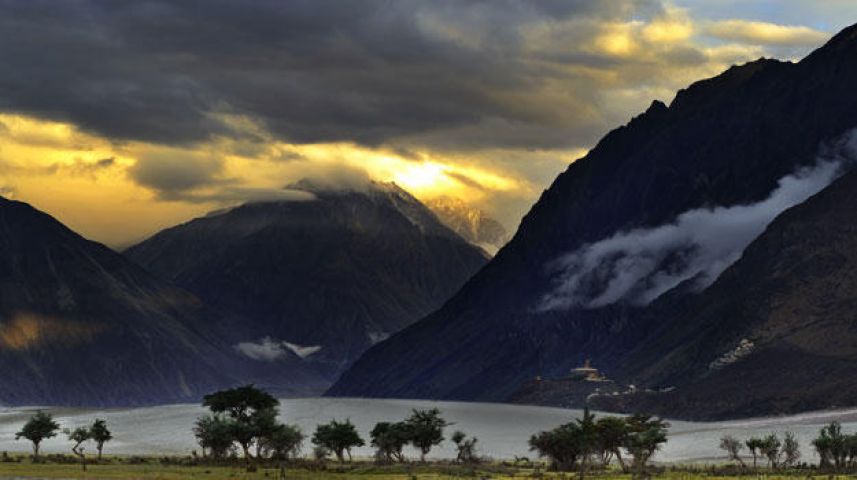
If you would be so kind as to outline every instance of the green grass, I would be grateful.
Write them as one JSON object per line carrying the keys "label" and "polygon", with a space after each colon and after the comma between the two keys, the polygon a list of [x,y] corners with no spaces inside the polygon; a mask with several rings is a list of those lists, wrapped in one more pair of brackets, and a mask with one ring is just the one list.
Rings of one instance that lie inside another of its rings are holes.
{"label": "green grass", "polygon": [[[0,462],[0,477],[43,478],[57,478],[169,480],[192,479],[225,480],[278,479],[278,469],[273,466],[250,472],[238,465],[216,466],[181,465],[182,459],[174,458],[164,462],[157,458],[125,457],[111,457],[99,464],[89,463],[85,473],[79,464],[69,463],[71,457],[56,457],[44,463],[33,463],[22,457],[16,457],[8,462]],[[290,480],[433,480],[465,478],[503,480],[537,478],[558,480],[563,479],[570,480],[578,478],[575,473],[544,472],[542,467],[517,467],[506,464],[493,463],[472,467],[441,463],[379,466],[369,462],[356,462],[344,465],[329,463],[319,467],[308,462],[301,466],[293,465],[286,469],[286,478]],[[843,475],[835,476],[806,470],[786,473],[762,471],[754,474],[732,475],[723,469],[673,466],[652,477],[667,480],[719,480],[806,479],[829,480],[856,477]],[[617,470],[595,472],[586,476],[594,480],[630,480],[630,476]]]}

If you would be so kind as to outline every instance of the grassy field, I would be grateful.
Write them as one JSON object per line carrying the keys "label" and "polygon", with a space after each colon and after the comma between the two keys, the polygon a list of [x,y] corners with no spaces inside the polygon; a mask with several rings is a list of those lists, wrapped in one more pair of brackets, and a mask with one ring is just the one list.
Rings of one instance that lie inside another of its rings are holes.
{"label": "grassy field", "polygon": [[[168,480],[191,479],[225,480],[278,479],[280,471],[274,466],[262,467],[250,472],[238,465],[218,466],[181,465],[170,461],[163,462],[159,459],[134,457],[125,458],[113,457],[100,464],[89,463],[85,472],[68,458],[34,464],[25,458],[17,457],[10,461],[0,462],[0,479],[18,478],[49,479],[151,479]],[[364,480],[430,480],[471,478],[496,480],[537,478],[548,479],[577,479],[576,473],[545,472],[543,466],[517,466],[495,463],[472,467],[440,463],[379,466],[366,461],[345,465],[336,464],[292,466],[285,469],[285,478],[291,480],[343,480],[347,479]],[[701,468],[673,466],[661,470],[652,477],[668,480],[713,480],[808,479],[829,480],[851,478],[856,476],[822,474],[811,470],[796,471],[787,473],[762,471],[756,473],[732,474],[716,468]],[[630,475],[615,471],[587,473],[587,478],[599,480],[630,480]]]}

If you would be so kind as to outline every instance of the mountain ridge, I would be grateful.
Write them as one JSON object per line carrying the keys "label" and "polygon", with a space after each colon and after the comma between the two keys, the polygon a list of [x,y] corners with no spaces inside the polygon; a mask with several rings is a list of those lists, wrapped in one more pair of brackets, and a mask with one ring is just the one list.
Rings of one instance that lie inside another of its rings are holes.
{"label": "mountain ridge", "polygon": [[488,260],[482,251],[466,242],[440,222],[432,212],[409,193],[394,184],[375,183],[344,189],[298,181],[286,188],[310,191],[316,199],[296,202],[259,202],[244,204],[215,216],[203,217],[159,233],[125,252],[130,258],[201,297],[213,306],[246,317],[259,342],[245,348],[281,348],[319,347],[305,360],[330,379],[368,347],[437,307]]}
{"label": "mountain ridge", "polygon": [[826,45],[799,63],[762,60],[733,68],[715,78],[697,82],[678,94],[669,107],[657,101],[627,124],[610,132],[583,158],[570,165],[543,194],[523,219],[513,239],[441,309],[371,349],[327,392],[333,396],[411,397],[495,401],[509,400],[518,387],[538,375],[559,375],[590,357],[609,374],[621,375],[623,356],[650,333],[652,327],[634,323],[642,309],[622,302],[596,310],[578,309],[543,312],[532,311],[542,295],[553,288],[556,279],[546,266],[568,253],[621,232],[667,225],[684,212],[715,206],[725,208],[761,202],[777,188],[778,181],[801,168],[815,165],[820,147],[857,125],[857,99],[847,93],[857,81],[857,59],[852,34],[839,34]]}
{"label": "mountain ridge", "polygon": [[[220,325],[234,321],[206,308],[196,297],[158,279],[105,246],[82,237],[48,215],[24,203],[0,198],[0,358],[4,366],[0,382],[0,402],[13,405],[37,404],[107,406],[148,404],[195,400],[211,390],[240,383],[241,379],[269,381],[270,368],[244,360],[223,344],[218,335]],[[319,384],[312,373],[297,366],[293,377],[317,389]],[[290,380],[269,384],[281,393],[306,391],[302,385],[295,391]]]}

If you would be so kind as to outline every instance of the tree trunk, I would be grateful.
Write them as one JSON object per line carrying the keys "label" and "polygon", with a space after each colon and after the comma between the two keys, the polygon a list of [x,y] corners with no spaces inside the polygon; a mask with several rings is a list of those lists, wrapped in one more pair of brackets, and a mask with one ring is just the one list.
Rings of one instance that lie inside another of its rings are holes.
{"label": "tree trunk", "polygon": [[579,472],[579,479],[582,480],[584,479],[586,467],[587,465],[587,459],[589,458],[589,454],[585,451],[584,454],[581,459],[580,463]]}
{"label": "tree trunk", "polygon": [[[102,459],[102,457],[103,443],[99,443],[97,446],[97,460],[100,462]],[[203,457],[204,455],[204,448],[203,450]]]}
{"label": "tree trunk", "polygon": [[627,467],[621,455],[621,453],[620,449],[615,449],[614,453],[621,468],[623,472],[623,473],[627,473],[628,471]]}
{"label": "tree trunk", "polygon": [[38,461],[39,457],[39,449],[40,447],[38,442],[33,442],[33,446],[34,458],[35,461]]}

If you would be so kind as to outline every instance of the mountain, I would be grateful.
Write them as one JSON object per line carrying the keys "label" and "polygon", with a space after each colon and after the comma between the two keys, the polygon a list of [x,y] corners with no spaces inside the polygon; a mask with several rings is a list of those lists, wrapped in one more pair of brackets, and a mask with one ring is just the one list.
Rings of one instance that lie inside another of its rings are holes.
{"label": "mountain", "polygon": [[[658,351],[659,324],[647,316],[655,305],[672,312],[704,291],[776,214],[824,188],[833,177],[817,174],[821,159],[838,150],[850,129],[857,127],[857,98],[852,92],[857,80],[857,26],[851,26],[797,64],[763,59],[733,68],[679,92],[669,106],[657,101],[626,125],[609,133],[585,156],[562,173],[527,214],[511,241],[442,308],[366,352],[327,393],[331,395],[507,401],[536,376],[561,377],[588,358],[608,376],[632,382],[637,368],[628,364],[634,349],[653,341],[653,346],[643,358],[650,362]],[[641,370],[642,379],[669,385],[671,379],[664,369],[650,375]],[[770,382],[789,374],[788,370],[768,370]],[[706,405],[697,405],[698,411],[683,411],[686,416],[705,415]],[[806,392],[798,390],[791,408],[798,409]],[[687,318],[686,331],[696,331],[695,319]],[[777,413],[776,403],[768,402],[768,413]]]}
{"label": "mountain", "polygon": [[783,213],[746,249],[741,259],[726,270],[710,288],[673,312],[654,304],[649,319],[658,329],[629,355],[625,376],[642,380],[647,384],[673,387],[666,393],[633,396],[612,406],[618,398],[603,398],[599,404],[618,409],[632,408],[706,419],[802,411],[854,405],[857,389],[852,380],[857,371],[857,336],[855,316],[857,305],[857,202],[857,172],[850,173],[808,201]]}
{"label": "mountain", "polygon": [[432,210],[443,223],[469,242],[480,247],[489,252],[494,253],[508,241],[508,234],[502,224],[490,217],[483,211],[470,205],[458,198],[447,196],[442,196],[424,202]]}
{"label": "mountain", "polygon": [[284,359],[276,365],[260,364],[240,356],[219,337],[220,325],[239,322],[209,309],[194,296],[156,278],[132,262],[100,244],[86,240],[46,214],[26,204],[0,197],[0,403],[8,405],[80,405],[96,406],[135,405],[196,400],[212,390],[255,379],[268,386],[274,370],[287,368],[293,373],[286,379],[277,379],[273,390],[285,394],[305,394],[310,388],[319,389],[319,379],[296,359]]}
{"label": "mountain", "polygon": [[189,290],[213,307],[244,316],[257,339],[236,346],[252,357],[276,357],[287,351],[294,352],[331,380],[367,348],[442,305],[473,274],[487,262],[486,255],[440,223],[430,210],[395,184],[374,183],[363,188],[331,189],[315,182],[301,181],[289,188],[311,192],[313,200],[249,203],[165,230],[124,252],[139,264]]}

